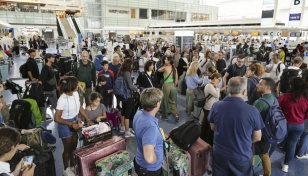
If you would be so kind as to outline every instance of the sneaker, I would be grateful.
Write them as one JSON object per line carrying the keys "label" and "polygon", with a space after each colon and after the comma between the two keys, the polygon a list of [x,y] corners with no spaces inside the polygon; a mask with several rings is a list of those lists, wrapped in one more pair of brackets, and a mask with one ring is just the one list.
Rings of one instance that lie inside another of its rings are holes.
{"label": "sneaker", "polygon": [[135,135],[130,132],[131,131],[126,131],[124,137],[127,138],[134,137]]}
{"label": "sneaker", "polygon": [[75,176],[75,174],[73,173],[69,167],[63,172],[63,176]]}
{"label": "sneaker", "polygon": [[125,131],[125,127],[123,125],[120,129],[120,133],[124,133]]}
{"label": "sneaker", "polygon": [[71,171],[75,174],[75,168],[73,167],[69,167]]}
{"label": "sneaker", "polygon": [[288,165],[284,164],[284,162],[281,163],[282,168],[281,169],[282,171],[287,173],[288,171]]}
{"label": "sneaker", "polygon": [[135,134],[134,130],[131,128],[129,128],[129,131],[133,134]]}
{"label": "sneaker", "polygon": [[308,154],[306,154],[302,156],[298,156],[296,155],[297,160],[298,159],[308,159]]}

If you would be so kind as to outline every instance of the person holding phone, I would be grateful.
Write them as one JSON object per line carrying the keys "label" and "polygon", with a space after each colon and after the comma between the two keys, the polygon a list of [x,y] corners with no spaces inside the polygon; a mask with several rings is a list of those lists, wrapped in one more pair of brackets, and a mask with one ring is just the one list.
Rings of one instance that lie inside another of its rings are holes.
{"label": "person holding phone", "polygon": [[4,127],[0,128],[0,142],[1,140],[0,147],[0,174],[4,174],[10,176],[20,176],[18,175],[25,176],[34,176],[34,171],[36,166],[33,162],[29,167],[24,168],[24,169],[21,173],[21,167],[23,160],[20,161],[15,168],[15,169],[12,173],[10,169],[10,164],[6,162],[10,160],[11,160],[15,154],[17,150],[21,150],[20,149],[19,143],[21,138],[20,134],[16,129],[9,127]]}
{"label": "person holding phone", "polygon": [[[58,100],[57,105],[55,116],[55,120],[58,124],[58,128],[59,138],[61,138],[63,143],[64,149],[62,156],[63,158],[64,170],[65,170],[63,175],[68,175],[73,174],[73,168],[74,164],[73,155],[73,151],[77,148],[77,144],[78,140],[77,132],[83,125],[78,117],[79,112],[86,119],[87,125],[93,125],[94,123],[89,118],[81,104],[79,99],[79,95],[77,91],[78,87],[78,79],[72,76],[68,76],[61,79],[60,82],[59,88],[62,93]],[[69,167],[69,160],[70,164],[71,167]]]}

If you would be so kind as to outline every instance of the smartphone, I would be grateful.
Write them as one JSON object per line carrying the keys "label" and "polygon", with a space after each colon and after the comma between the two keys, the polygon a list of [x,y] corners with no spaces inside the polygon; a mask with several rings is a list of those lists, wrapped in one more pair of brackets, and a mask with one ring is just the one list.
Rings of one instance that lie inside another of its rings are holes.
{"label": "smartphone", "polygon": [[33,163],[34,157],[35,156],[32,155],[28,156],[24,156],[23,159],[21,167],[21,171],[25,170],[27,167],[31,167],[32,163]]}

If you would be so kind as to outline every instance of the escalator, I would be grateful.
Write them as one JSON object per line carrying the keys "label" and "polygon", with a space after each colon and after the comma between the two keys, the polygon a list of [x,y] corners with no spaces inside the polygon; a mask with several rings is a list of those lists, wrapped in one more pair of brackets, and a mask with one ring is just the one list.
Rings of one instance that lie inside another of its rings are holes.
{"label": "escalator", "polygon": [[59,36],[64,37],[63,34],[63,33],[60,26],[58,19],[59,21],[58,17],[56,21],[57,23],[57,31]]}
{"label": "escalator", "polygon": [[82,35],[79,27],[77,23],[75,18],[72,18],[73,23],[75,28],[77,32],[77,33]]}

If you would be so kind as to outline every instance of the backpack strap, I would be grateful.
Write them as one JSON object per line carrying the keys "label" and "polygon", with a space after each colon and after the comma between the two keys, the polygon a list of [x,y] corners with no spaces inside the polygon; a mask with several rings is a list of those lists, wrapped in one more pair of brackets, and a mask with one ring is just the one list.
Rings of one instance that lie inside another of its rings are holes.
{"label": "backpack strap", "polygon": [[267,98],[264,97],[260,98],[260,99],[267,103],[270,107],[276,104],[277,102],[276,98],[274,98],[274,102],[272,102]]}
{"label": "backpack strap", "polygon": [[[276,76],[278,76],[278,72],[280,73],[281,72],[280,66],[281,66],[281,62],[278,65],[276,69]],[[279,71],[277,72],[277,71]]]}

